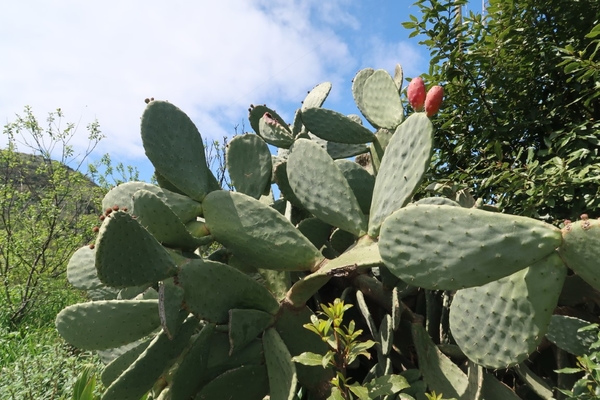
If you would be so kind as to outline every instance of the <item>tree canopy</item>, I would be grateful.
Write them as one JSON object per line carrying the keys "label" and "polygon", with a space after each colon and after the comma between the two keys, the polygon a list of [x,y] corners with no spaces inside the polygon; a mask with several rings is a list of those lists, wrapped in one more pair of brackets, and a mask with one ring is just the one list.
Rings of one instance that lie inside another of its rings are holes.
{"label": "tree canopy", "polygon": [[600,205],[600,139],[600,3],[596,1],[534,1],[490,0],[482,13],[464,13],[466,0],[419,0],[420,15],[402,24],[428,48],[431,55],[430,71],[422,76],[432,85],[442,83],[446,92],[442,111],[437,118],[436,155],[430,179],[442,183],[470,188],[474,195],[509,212],[543,219],[556,223],[597,209]]}

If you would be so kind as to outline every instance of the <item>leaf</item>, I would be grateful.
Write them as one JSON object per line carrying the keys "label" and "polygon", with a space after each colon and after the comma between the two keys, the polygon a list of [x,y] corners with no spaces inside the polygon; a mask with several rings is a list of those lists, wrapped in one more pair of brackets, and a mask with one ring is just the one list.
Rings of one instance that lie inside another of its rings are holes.
{"label": "leaf", "polygon": [[357,383],[350,385],[347,386],[349,390],[353,393],[361,400],[369,400],[373,398],[369,396],[369,390],[365,387],[361,386]]}
{"label": "leaf", "polygon": [[329,400],[345,400],[341,392],[337,387],[333,387],[331,393],[331,395],[326,399]]}
{"label": "leaf", "polygon": [[297,362],[304,365],[311,366],[321,366],[324,356],[322,355],[310,352],[304,352],[297,356],[292,357],[292,361]]}
{"label": "leaf", "polygon": [[368,383],[366,385],[372,398],[375,398],[379,396],[388,395],[394,394],[406,388],[410,387],[410,385],[407,380],[407,379],[402,376],[398,375],[385,375],[374,379]]}

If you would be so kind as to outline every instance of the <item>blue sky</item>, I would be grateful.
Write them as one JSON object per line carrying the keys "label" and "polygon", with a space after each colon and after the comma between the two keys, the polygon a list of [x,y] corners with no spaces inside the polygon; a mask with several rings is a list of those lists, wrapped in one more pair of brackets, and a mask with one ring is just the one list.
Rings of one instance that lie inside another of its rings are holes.
{"label": "blue sky", "polygon": [[0,7],[0,110],[1,125],[14,120],[14,115],[30,104],[38,118],[43,119],[48,112],[60,107],[69,121],[78,122],[80,127],[73,144],[77,150],[87,145],[85,126],[97,118],[106,137],[93,155],[95,159],[108,152],[114,161],[136,166],[146,181],[153,171],[145,157],[139,134],[139,119],[145,106],[143,98],[152,97],[170,101],[186,112],[197,125],[203,137],[216,139],[233,134],[236,125],[248,128],[247,109],[250,103],[267,105],[275,109],[289,122],[308,90],[320,82],[331,81],[334,89],[324,106],[345,113],[358,113],[352,100],[351,81],[358,70],[367,67],[382,68],[392,72],[397,61],[402,64],[406,77],[417,76],[428,69],[428,52],[399,24],[420,11],[410,1],[388,0],[353,1],[343,0],[226,0],[219,2],[199,2],[137,0],[94,3],[71,0],[41,1],[4,2]]}

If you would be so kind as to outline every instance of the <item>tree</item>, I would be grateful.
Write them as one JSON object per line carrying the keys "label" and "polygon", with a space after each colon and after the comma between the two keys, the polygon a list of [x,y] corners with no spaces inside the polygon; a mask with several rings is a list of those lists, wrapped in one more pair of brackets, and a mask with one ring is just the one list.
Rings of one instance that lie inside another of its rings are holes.
{"label": "tree", "polygon": [[468,2],[464,0],[420,0],[415,4],[422,10],[419,17],[412,16],[403,26],[413,31],[411,36],[423,35],[420,43],[429,47],[431,58],[430,72],[423,77],[432,84],[442,83],[446,93],[443,109],[437,119],[436,154],[430,179],[470,188],[476,196],[509,212],[543,219],[555,223],[595,210],[600,206],[600,136],[600,123],[598,29],[600,18],[600,3],[593,1],[568,2],[563,0],[535,1],[490,0],[483,14],[472,12],[463,17],[462,9]]}
{"label": "tree", "polygon": [[[49,299],[53,290],[65,283],[64,275],[68,261],[74,251],[92,240],[93,236],[92,228],[100,211],[99,202],[105,192],[80,172],[86,160],[102,138],[97,121],[87,126],[89,143],[88,147],[82,155],[76,154],[69,143],[78,130],[72,123],[62,127],[63,114],[60,109],[49,114],[46,127],[41,126],[30,108],[26,106],[24,116],[17,116],[15,121],[6,125],[3,132],[8,141],[6,148],[0,151],[0,259],[1,300],[7,321],[14,326],[23,320],[36,304]],[[19,153],[22,148],[29,154]]]}

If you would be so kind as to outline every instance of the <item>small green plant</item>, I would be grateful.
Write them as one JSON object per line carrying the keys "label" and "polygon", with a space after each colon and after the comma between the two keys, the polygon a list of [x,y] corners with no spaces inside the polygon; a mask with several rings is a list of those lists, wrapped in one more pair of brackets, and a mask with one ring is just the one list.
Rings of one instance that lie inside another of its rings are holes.
{"label": "small green plant", "polygon": [[96,377],[93,365],[86,365],[77,379],[74,385],[73,389],[73,393],[72,400],[99,400],[100,396],[94,393],[96,389]]}
{"label": "small green plant", "polygon": [[564,368],[554,372],[565,374],[572,374],[583,373],[583,377],[576,381],[571,391],[567,390],[557,389],[569,399],[586,400],[600,400],[600,330],[598,324],[592,324],[578,330],[578,332],[592,331],[596,331],[598,337],[597,341],[590,345],[590,353],[576,358],[578,366],[573,368]]}
{"label": "small green plant", "polygon": [[322,311],[317,313],[326,319],[319,318],[315,315],[311,315],[311,323],[304,324],[305,328],[319,335],[323,341],[327,343],[329,350],[323,355],[310,352],[304,352],[291,360],[309,366],[333,367],[335,374],[331,381],[333,387],[330,399],[334,400],[343,399],[357,399],[366,400],[376,398],[383,395],[392,395],[410,386],[405,378],[398,375],[390,375],[377,378],[364,385],[355,382],[350,384],[351,378],[346,376],[347,367],[355,362],[359,356],[371,357],[369,350],[377,344],[372,340],[360,341],[363,330],[356,330],[354,321],[350,321],[347,326],[342,325],[345,311],[351,308],[353,304],[345,304],[341,299],[336,299],[328,305],[321,304]]}

